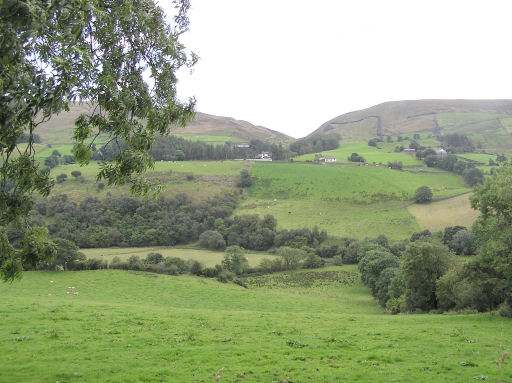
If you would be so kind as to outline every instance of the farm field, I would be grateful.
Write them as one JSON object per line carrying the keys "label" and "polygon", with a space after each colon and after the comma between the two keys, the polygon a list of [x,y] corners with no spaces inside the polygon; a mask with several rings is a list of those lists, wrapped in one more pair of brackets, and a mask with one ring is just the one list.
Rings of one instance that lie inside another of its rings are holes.
{"label": "farm field", "polygon": [[317,225],[319,229],[326,230],[328,234],[340,237],[352,237],[356,238],[375,237],[384,232],[389,238],[400,240],[410,236],[415,232],[419,231],[420,227],[407,209],[406,204],[400,201],[389,201],[371,204],[355,204],[332,201],[285,199],[279,199],[276,201],[250,198],[241,202],[234,215],[251,214],[257,214],[261,216],[272,214],[277,220],[279,228],[290,229],[304,227],[312,227]]}
{"label": "farm field", "polygon": [[419,173],[413,174],[381,167],[367,166],[322,165],[308,164],[276,163],[255,163],[252,168],[251,175],[255,181],[249,192],[250,197],[269,199],[300,199],[340,201],[363,203],[368,203],[392,200],[408,200],[412,198],[415,190],[420,186],[427,185],[432,189],[435,198],[461,193],[469,190],[458,176],[452,173]]}
{"label": "farm field", "polygon": [[[264,382],[281,381],[288,377],[290,382],[467,382],[477,380],[495,381],[499,373],[495,361],[501,343],[503,350],[511,350],[512,321],[489,314],[455,315],[387,315],[376,306],[367,289],[360,284],[356,267],[343,267],[247,278],[248,290],[233,284],[223,284],[214,280],[188,276],[176,277],[138,272],[111,270],[75,272],[26,272],[22,280],[9,284],[0,284],[2,326],[0,332],[0,382],[166,382],[215,381],[216,372],[223,368],[219,381]],[[507,359],[500,372],[502,382],[512,380],[512,365]],[[66,294],[71,285],[79,295]]]}
{"label": "farm field", "polygon": [[321,154],[325,156],[335,156],[338,163],[350,163],[347,158],[353,153],[357,153],[365,158],[366,162],[371,163],[380,163],[387,165],[388,162],[401,161],[404,166],[419,166],[423,165],[423,161],[417,160],[412,156],[402,153],[394,153],[393,150],[398,143],[387,144],[382,150],[375,147],[368,146],[367,142],[353,143],[345,143],[341,142],[339,148],[334,150],[324,151],[320,153],[311,154],[307,154],[294,158],[295,161],[313,161],[315,157],[315,154]]}
{"label": "farm field", "polygon": [[[460,178],[453,174],[442,172],[398,171],[380,167],[366,166],[362,167],[338,165],[327,166],[310,164],[266,163],[255,163],[252,168],[251,174],[255,184],[249,189],[248,198],[242,201],[234,214],[258,214],[262,216],[270,214],[277,218],[279,226],[283,228],[313,227],[315,225],[332,235],[360,238],[375,236],[384,233],[393,239],[402,239],[409,236],[420,228],[414,217],[406,207],[418,186],[427,185],[433,190],[434,198],[449,196],[469,191]],[[466,219],[455,214],[451,218],[456,221]]]}
{"label": "farm field", "polygon": [[463,154],[458,154],[457,157],[459,157],[473,161],[479,162],[480,163],[484,165],[488,165],[491,158],[494,161],[496,161],[497,156],[495,155],[479,153],[465,153]]}
{"label": "farm field", "polygon": [[472,224],[481,213],[471,208],[469,199],[470,193],[444,200],[427,204],[413,204],[408,207],[409,212],[414,216],[421,229],[428,229],[432,231],[440,231],[449,226],[462,225],[470,228]]}
{"label": "farm field", "polygon": [[[251,163],[242,161],[226,161],[222,162],[204,161],[185,161],[183,162],[156,162],[153,170],[147,172],[146,177],[165,185],[162,195],[169,196],[184,193],[194,200],[203,200],[222,193],[228,193],[233,191],[241,169],[250,169]],[[89,165],[82,167],[78,164],[66,165],[59,165],[51,170],[51,176],[55,177],[60,174],[67,174],[68,178],[62,183],[57,183],[52,190],[51,195],[67,194],[72,201],[80,201],[90,196],[104,199],[108,193],[116,195],[129,193],[129,185],[122,186],[99,188],[96,176],[99,170],[99,163],[92,161]],[[83,178],[75,179],[70,175],[73,170],[80,171]],[[194,175],[193,179],[187,179],[188,175]]]}
{"label": "farm field", "polygon": [[[166,257],[177,257],[186,260],[190,260],[198,261],[206,267],[212,267],[221,263],[224,258],[225,253],[220,251],[213,251],[202,249],[167,247],[145,247],[135,248],[104,248],[82,249],[80,251],[85,254],[87,258],[95,258],[110,261],[116,256],[125,261],[132,256],[139,256],[142,260],[146,257],[148,253],[153,252],[159,253]],[[268,258],[273,258],[276,256],[260,252],[246,252],[245,256],[248,260],[251,267],[258,266],[263,259]]]}

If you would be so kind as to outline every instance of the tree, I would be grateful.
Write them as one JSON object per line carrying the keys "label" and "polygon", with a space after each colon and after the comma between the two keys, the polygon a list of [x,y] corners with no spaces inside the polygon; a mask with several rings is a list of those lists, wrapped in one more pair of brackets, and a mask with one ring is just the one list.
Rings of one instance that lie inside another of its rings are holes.
{"label": "tree", "polygon": [[[0,41],[0,82],[2,89],[0,99],[0,146],[2,158],[0,168],[0,227],[10,222],[24,223],[32,206],[32,196],[35,192],[47,197],[53,184],[48,170],[41,168],[35,158],[36,131],[38,126],[63,110],[67,110],[72,102],[87,102],[91,107],[91,112],[80,115],[75,122],[73,137],[76,142],[74,156],[81,165],[87,164],[92,154],[92,148],[98,135],[107,136],[112,144],[124,144],[111,163],[101,163],[98,179],[105,179],[108,185],[129,184],[132,192],[142,194],[156,192],[160,189],[142,177],[143,172],[153,165],[148,152],[157,134],[166,136],[172,126],[184,126],[193,116],[194,98],[183,104],[177,98],[176,86],[177,82],[176,73],[182,66],[191,67],[197,60],[195,54],[187,52],[179,38],[188,28],[189,0],[174,0],[176,12],[172,25],[166,23],[163,11],[151,0],[129,0],[121,2],[89,1],[10,1],[0,2],[0,27],[2,34]],[[22,266],[22,257],[18,251],[11,252],[8,241],[2,241],[0,259],[4,277],[11,280]],[[27,136],[27,144],[19,148],[17,140]]]}
{"label": "tree", "polygon": [[416,190],[414,195],[414,199],[416,203],[421,203],[430,202],[432,199],[432,193],[431,189],[427,186],[421,186]]}
{"label": "tree", "polygon": [[454,258],[445,246],[435,243],[419,241],[408,244],[401,263],[400,267],[405,289],[405,300],[408,311],[417,309],[426,310],[437,308],[438,304],[435,293],[436,281],[450,269],[454,262]]}
{"label": "tree", "polygon": [[504,166],[485,180],[483,184],[475,187],[474,192],[470,199],[472,208],[479,210],[481,214],[473,226],[473,232],[480,246],[474,259],[466,265],[466,274],[471,277],[472,282],[480,286],[487,298],[488,309],[495,309],[499,304],[504,303],[504,314],[510,313],[512,308],[512,254],[510,250],[512,241],[512,194],[510,185],[512,184],[512,166]]}
{"label": "tree", "polygon": [[222,266],[229,271],[239,275],[244,273],[249,267],[248,261],[242,248],[238,246],[228,246],[226,250],[224,258],[222,262]]}
{"label": "tree", "polygon": [[175,155],[175,159],[178,161],[184,161],[185,159],[185,155],[183,151],[184,150],[176,150]]}
{"label": "tree", "polygon": [[252,186],[253,182],[249,173],[246,169],[244,169],[240,171],[240,181],[238,185],[240,187],[244,188]]}
{"label": "tree", "polygon": [[482,171],[479,169],[475,168],[471,168],[469,169],[465,169],[462,174],[467,183],[471,186],[475,186],[475,185],[483,183],[484,179],[484,175]]}
{"label": "tree", "polygon": [[278,256],[282,257],[284,265],[283,265],[286,270],[293,270],[299,268],[300,262],[306,257],[306,253],[302,250],[290,247],[284,246],[278,249],[276,253]]}

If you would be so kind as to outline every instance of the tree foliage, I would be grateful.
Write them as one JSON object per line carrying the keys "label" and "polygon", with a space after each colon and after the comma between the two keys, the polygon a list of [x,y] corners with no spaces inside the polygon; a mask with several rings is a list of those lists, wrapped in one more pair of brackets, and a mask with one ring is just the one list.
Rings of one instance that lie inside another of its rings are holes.
{"label": "tree foliage", "polygon": [[416,203],[423,203],[430,202],[432,199],[433,193],[432,195],[432,190],[427,186],[422,186],[415,190],[414,199]]}
{"label": "tree foliage", "polygon": [[[111,185],[130,184],[133,192],[145,194],[157,189],[142,177],[142,173],[153,164],[147,153],[156,134],[167,135],[173,126],[182,126],[193,117],[194,99],[182,104],[177,98],[176,85],[176,73],[179,68],[193,65],[197,59],[195,55],[188,53],[178,37],[188,29],[188,0],[174,0],[176,14],[172,24],[167,24],[163,11],[151,0],[129,0],[121,2],[53,0],[49,1],[35,1],[7,0],[0,3],[0,27],[2,34],[0,42],[0,149],[2,158],[0,169],[0,225],[26,217],[32,205],[32,196],[35,192],[47,197],[53,184],[48,171],[40,167],[34,157],[37,127],[57,113],[67,110],[72,102],[87,102],[93,107],[90,114],[84,113],[76,119],[73,137],[76,143],[74,155],[81,164],[86,164],[90,158],[95,139],[100,135],[107,136],[111,142],[123,141],[126,146],[111,163],[102,163],[98,177]],[[27,142],[23,147],[17,146],[21,138]],[[4,265],[2,260],[2,270],[11,269]]]}

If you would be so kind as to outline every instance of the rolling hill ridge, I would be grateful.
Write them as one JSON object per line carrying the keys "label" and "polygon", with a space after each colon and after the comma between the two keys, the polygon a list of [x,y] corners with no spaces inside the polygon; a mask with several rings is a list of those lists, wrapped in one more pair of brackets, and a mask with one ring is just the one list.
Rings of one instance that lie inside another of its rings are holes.
{"label": "rolling hill ridge", "polygon": [[511,153],[512,149],[512,100],[414,100],[410,101],[396,101],[383,103],[369,108],[340,115],[326,122],[308,136],[327,133],[338,133],[344,140],[359,139],[366,139],[379,136],[396,136],[412,133],[431,132],[437,135],[448,133],[462,133],[468,135],[477,145],[491,151]]}

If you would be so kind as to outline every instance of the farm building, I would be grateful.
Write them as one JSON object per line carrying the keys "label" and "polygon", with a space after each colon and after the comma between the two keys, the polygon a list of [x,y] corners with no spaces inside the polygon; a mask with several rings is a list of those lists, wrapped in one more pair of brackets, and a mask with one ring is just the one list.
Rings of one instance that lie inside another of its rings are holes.
{"label": "farm building", "polygon": [[235,147],[239,149],[249,149],[250,147],[250,145],[248,144],[236,144]]}
{"label": "farm building", "polygon": [[336,161],[336,157],[332,157],[326,156],[327,157],[322,157],[317,160],[321,163],[335,163]]}
{"label": "farm building", "polygon": [[403,149],[403,153],[407,154],[412,155],[416,153],[416,149],[412,149],[406,148],[408,149]]}
{"label": "farm building", "polygon": [[270,152],[260,152],[262,153],[258,154],[258,158],[261,159],[271,159],[272,157],[272,153]]}
{"label": "farm building", "polygon": [[446,150],[445,150],[441,148],[441,149],[436,150],[436,154],[439,155],[443,156],[446,155],[447,155],[447,154]]}

